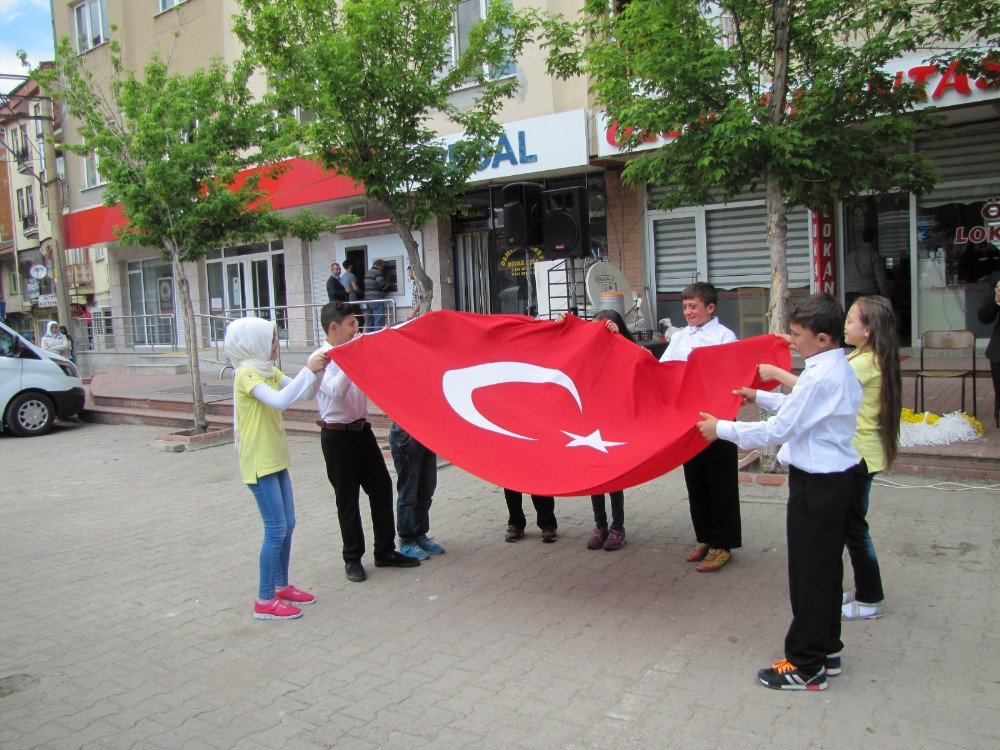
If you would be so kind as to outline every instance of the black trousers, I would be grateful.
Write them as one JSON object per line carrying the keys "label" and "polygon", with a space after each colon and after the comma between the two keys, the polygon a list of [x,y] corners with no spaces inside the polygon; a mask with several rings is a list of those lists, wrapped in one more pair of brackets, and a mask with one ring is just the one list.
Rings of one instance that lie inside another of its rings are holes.
{"label": "black trousers", "polygon": [[343,543],[343,557],[346,562],[360,559],[366,551],[359,505],[359,490],[363,489],[369,498],[374,538],[374,555],[376,559],[388,557],[395,550],[395,537],[392,482],[383,457],[370,426],[366,425],[363,430],[358,431],[321,429],[321,444],[329,481],[334,490]]}
{"label": "black trousers", "polygon": [[[557,530],[557,523],[554,511],[554,497],[531,495],[532,502],[536,511],[538,527],[542,530]],[[526,519],[523,509],[523,498],[522,493],[504,488],[504,494],[509,514],[508,524],[523,530],[526,526]]]}
{"label": "black trousers", "polygon": [[741,546],[741,524],[739,502],[738,456],[736,444],[725,440],[716,440],[682,466],[689,497],[690,512],[697,542],[707,544],[714,548],[730,550]]}
{"label": "black trousers", "polygon": [[822,667],[826,656],[841,651],[843,645],[840,639],[843,571],[843,555],[847,517],[867,483],[867,467],[863,461],[847,471],[828,473],[809,473],[791,466],[788,480],[789,492],[786,522],[790,600],[793,618],[785,638],[785,658],[796,666],[808,672],[816,672]]}

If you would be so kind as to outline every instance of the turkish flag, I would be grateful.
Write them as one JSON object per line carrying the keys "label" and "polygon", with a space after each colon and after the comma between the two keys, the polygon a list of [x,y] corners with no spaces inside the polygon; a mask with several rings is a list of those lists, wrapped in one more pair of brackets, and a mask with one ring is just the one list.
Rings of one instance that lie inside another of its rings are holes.
{"label": "turkish flag", "polygon": [[356,385],[393,420],[434,452],[475,475],[496,485],[537,495],[589,495],[624,489],[663,475],[697,454],[707,444],[695,427],[701,411],[732,420],[742,403],[734,388],[777,386],[759,382],[756,365],[767,362],[789,370],[791,361],[788,344],[778,336],[766,335],[728,344],[697,348],[687,362],[659,362],[649,351],[606,329],[603,324],[568,316],[564,322],[540,321],[518,315],[489,315],[436,311],[389,329],[359,337],[329,353]]}

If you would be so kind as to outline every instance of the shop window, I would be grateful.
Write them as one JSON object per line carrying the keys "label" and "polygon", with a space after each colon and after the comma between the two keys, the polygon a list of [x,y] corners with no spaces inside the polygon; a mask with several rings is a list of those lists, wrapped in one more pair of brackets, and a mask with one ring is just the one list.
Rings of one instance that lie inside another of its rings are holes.
{"label": "shop window", "polygon": [[[989,338],[992,326],[978,323],[977,310],[985,295],[991,294],[994,281],[1000,278],[1000,182],[990,187],[968,188],[937,191],[917,199],[917,242],[919,331],[965,329],[973,330],[979,338]],[[955,192],[965,192],[965,197],[956,197]]]}

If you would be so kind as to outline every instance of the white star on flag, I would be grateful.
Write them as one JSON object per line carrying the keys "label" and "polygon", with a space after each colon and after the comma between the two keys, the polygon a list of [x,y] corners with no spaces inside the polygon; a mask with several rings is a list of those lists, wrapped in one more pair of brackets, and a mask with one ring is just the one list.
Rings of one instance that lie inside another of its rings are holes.
{"label": "white star on flag", "polygon": [[600,434],[600,429],[596,429],[594,432],[587,436],[577,435],[564,430],[561,432],[573,439],[564,447],[580,447],[584,446],[593,448],[604,453],[608,453],[607,447],[624,445],[624,442],[605,441]]}

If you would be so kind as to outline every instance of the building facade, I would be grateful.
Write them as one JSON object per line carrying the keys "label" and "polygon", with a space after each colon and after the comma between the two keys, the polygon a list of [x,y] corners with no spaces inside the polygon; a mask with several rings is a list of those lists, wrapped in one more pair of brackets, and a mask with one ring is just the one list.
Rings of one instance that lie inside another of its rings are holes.
{"label": "building facade", "polygon": [[[490,313],[533,313],[542,301],[545,309],[595,306],[583,291],[582,274],[599,257],[622,271],[607,283],[623,295],[630,323],[647,330],[665,316],[680,322],[680,290],[693,280],[710,281],[720,289],[720,317],[742,337],[766,332],[770,273],[763,195],[749,194],[711,204],[661,211],[659,185],[624,185],[620,175],[629,157],[615,139],[615,124],[593,105],[586,80],[557,81],[546,74],[543,49],[533,44],[503,74],[517,77],[520,91],[499,113],[505,130],[495,152],[470,181],[464,211],[429,222],[418,234],[425,267],[435,286],[435,307]],[[931,155],[942,172],[938,187],[924,197],[906,194],[839,203],[818,215],[796,208],[788,216],[789,287],[794,296],[825,288],[842,297],[845,254],[874,228],[878,253],[891,281],[889,293],[899,314],[901,341],[912,344],[926,330],[970,327],[983,339],[989,334],[975,321],[975,310],[993,272],[1000,272],[1000,190],[995,167],[1000,150],[997,90],[948,70],[930,70],[923,59],[897,60],[898,75],[925,82],[930,103],[943,108],[948,127],[911,145]],[[321,171],[307,160],[292,160],[291,169],[268,185],[276,208],[290,211],[306,206],[327,214],[356,213],[359,223],[307,244],[288,237],[217,252],[187,269],[203,338],[219,338],[225,318],[251,313],[275,318],[289,342],[306,343],[316,338],[315,310],[326,301],[325,282],[331,262],[352,259],[359,278],[376,258],[386,260],[395,284],[387,295],[402,318],[412,298],[404,247],[384,216],[350,181]],[[66,246],[86,254],[95,272],[89,307],[99,316],[126,328],[135,343],[159,345],[184,339],[170,266],[155,251],[117,245],[112,230],[122,216],[101,205],[100,165],[93,160],[67,155]],[[119,27],[125,65],[139,70],[154,51],[170,58],[178,72],[189,72],[218,55],[231,64],[242,52],[230,25],[239,5],[233,0],[193,0],[134,3],[121,0],[53,2],[55,33],[72,37],[88,68],[107,76],[107,39],[112,24]],[[553,275],[567,277],[566,266],[538,265],[544,259],[542,245],[511,246],[504,207],[520,183],[538,185],[542,191],[582,191],[588,247],[573,263],[573,292],[554,292]],[[487,0],[466,0],[457,30],[483,13]],[[571,16],[580,7],[580,0],[549,0],[543,9]],[[461,137],[443,121],[436,124],[446,145]],[[669,138],[653,137],[645,148],[668,147]],[[65,122],[63,136],[78,140],[72,121]],[[458,104],[476,92],[459,88],[454,95]]]}

